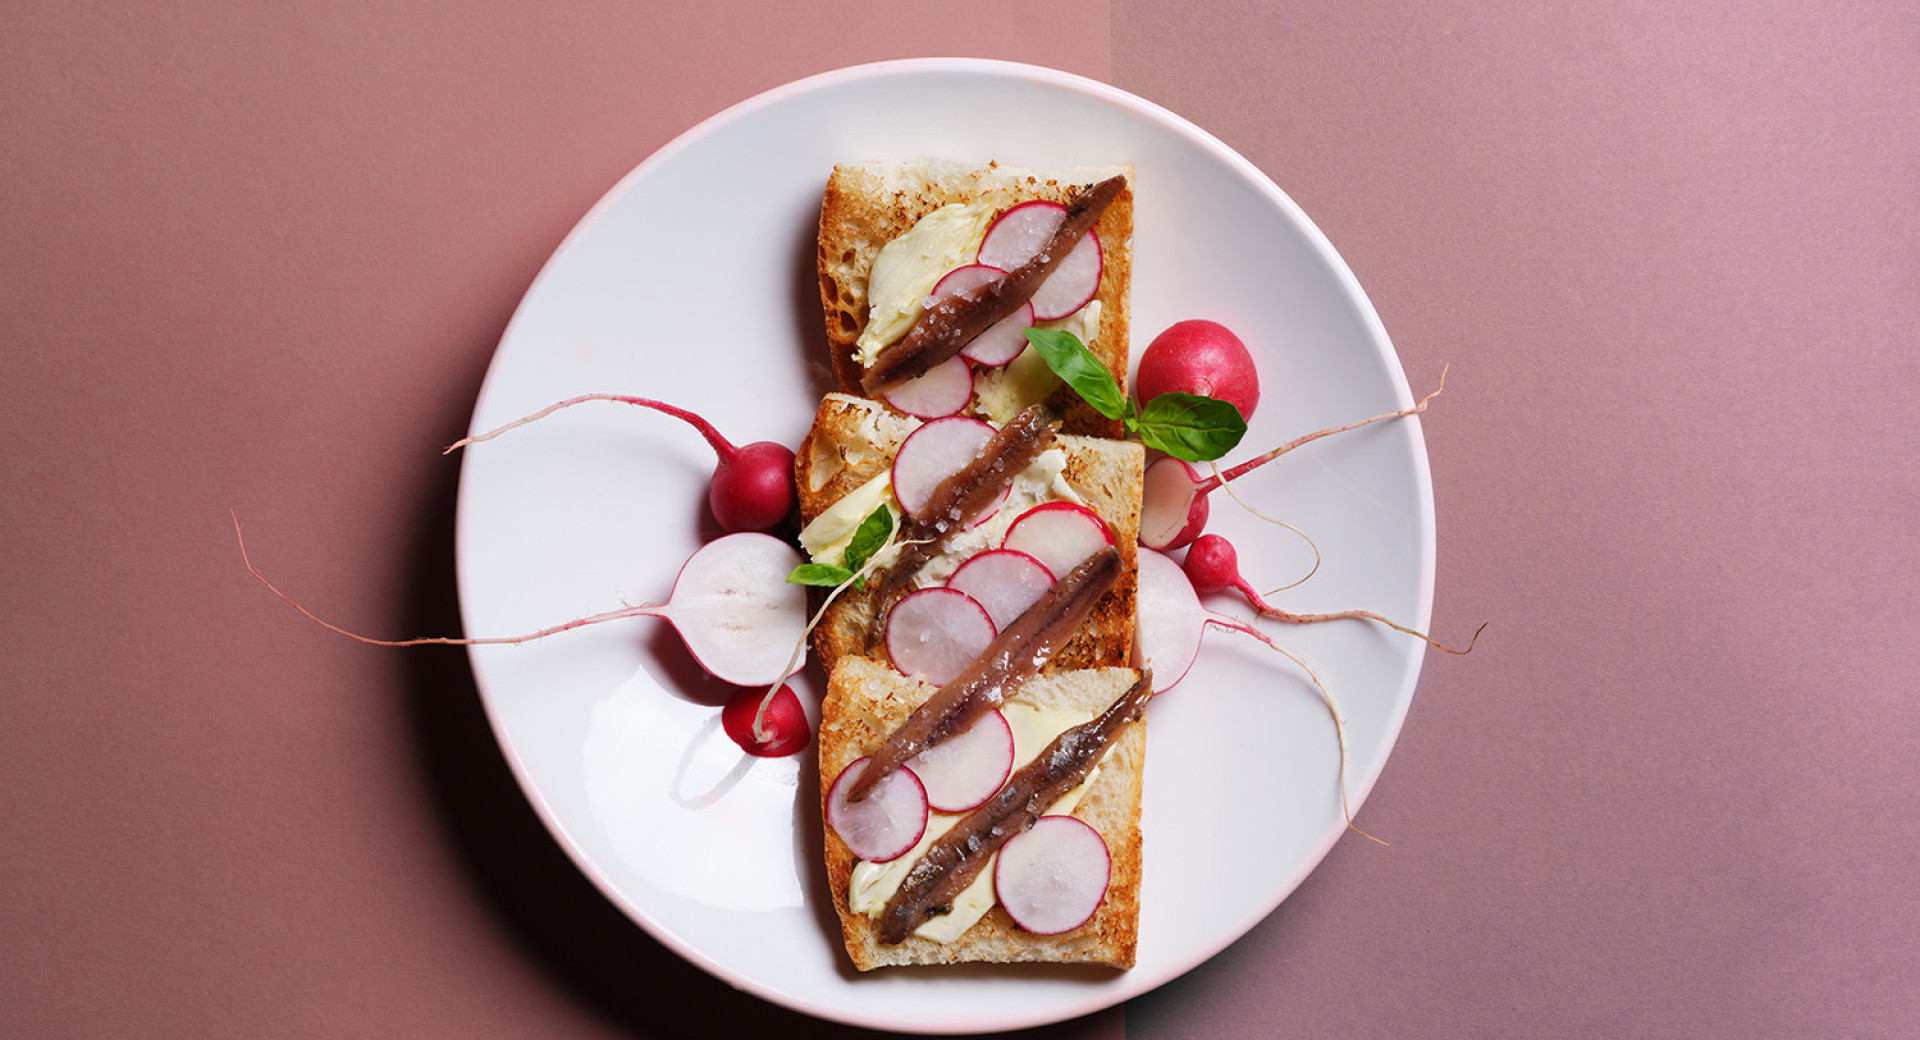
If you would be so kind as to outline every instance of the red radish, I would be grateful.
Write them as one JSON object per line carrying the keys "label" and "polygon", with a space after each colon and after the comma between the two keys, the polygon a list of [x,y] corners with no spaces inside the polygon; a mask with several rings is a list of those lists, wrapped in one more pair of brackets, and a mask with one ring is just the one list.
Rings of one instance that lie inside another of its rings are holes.
{"label": "red radish", "polygon": [[833,830],[859,859],[880,864],[897,858],[913,848],[925,832],[929,809],[924,785],[910,769],[898,769],[881,780],[866,797],[857,802],[847,801],[846,792],[871,759],[863,757],[849,764],[831,784],[826,800],[826,820]]}
{"label": "red radish", "polygon": [[[769,702],[759,688],[743,689],[730,696],[721,713],[722,726],[727,735],[748,754],[758,757],[783,757],[795,754],[807,747],[811,738],[810,726],[798,698],[789,686],[782,684]],[[766,734],[765,740],[756,734],[755,720],[764,700],[767,706],[761,718],[761,728]]]}
{"label": "red radish", "polygon": [[1040,503],[1013,520],[1003,539],[1002,548],[1023,552],[1035,558],[1052,574],[1065,575],[1105,546],[1114,544],[1114,535],[1099,515],[1083,505],[1062,501]]}
{"label": "red radish", "polygon": [[[1158,460],[1149,468],[1143,488],[1141,545],[1162,550],[1185,544],[1179,538],[1196,536],[1207,520],[1202,501],[1207,494],[1288,452],[1318,439],[1378,422],[1420,414],[1426,411],[1430,401],[1444,390],[1445,369],[1438,387],[1412,407],[1304,435],[1243,463],[1203,478],[1187,464],[1166,465],[1172,458]],[[1181,516],[1188,519],[1179,526],[1173,526]]]}
{"label": "red radish", "polygon": [[1111,854],[1102,836],[1092,826],[1070,815],[1041,816],[1028,830],[1008,840],[997,855],[993,876],[997,901],[1021,928],[1036,934],[1051,935],[1069,931],[1090,921],[1105,897],[1111,878]]}
{"label": "red radish", "polygon": [[712,676],[736,685],[766,687],[784,680],[799,668],[804,652],[797,652],[807,627],[805,587],[786,582],[786,577],[803,559],[790,545],[765,533],[728,534],[700,548],[682,566],[666,603],[621,608],[575,619],[515,637],[425,637],[401,640],[380,640],[360,635],[322,620],[275,587],[250,561],[236,516],[235,527],[245,565],[251,574],[277,596],[311,620],[332,631],[370,645],[387,646],[520,644],[601,622],[644,616],[660,618],[672,624],[696,659]]}
{"label": "red radish", "polygon": [[1149,548],[1165,551],[1179,548],[1188,544],[1204,530],[1210,514],[1209,498],[1192,492],[1203,480],[1191,464],[1172,456],[1162,456],[1149,465],[1144,473],[1139,528],[1139,542]]}
{"label": "red radish", "polygon": [[[1023,304],[1016,312],[991,326],[961,349],[960,357],[990,367],[1005,365],[1019,355],[1027,346],[1024,330],[1034,324],[1034,313],[1031,304]],[[943,277],[935,286],[927,300],[928,306],[957,293],[976,288],[1005,277],[1006,270],[981,263],[957,268]]]}
{"label": "red radish", "polygon": [[1155,337],[1140,358],[1135,384],[1136,393],[1143,402],[1168,392],[1182,392],[1224,400],[1236,407],[1244,418],[1251,418],[1260,396],[1258,374],[1253,359],[1242,341],[1224,326],[1210,320],[1192,319],[1175,323]]}
{"label": "red radish", "polygon": [[1344,715],[1320,677],[1300,656],[1284,648],[1252,624],[1206,610],[1181,565],[1159,552],[1143,547],[1138,553],[1135,654],[1139,667],[1152,669],[1155,696],[1176,685],[1187,674],[1197,656],[1205,629],[1210,626],[1248,635],[1291,660],[1306,673],[1334,722],[1340,757],[1339,785],[1342,808],[1351,829],[1351,815],[1347,808],[1346,770],[1349,754]]}
{"label": "red radish", "polygon": [[1371,620],[1420,639],[1440,650],[1456,655],[1469,653],[1485,625],[1475,632],[1466,649],[1455,650],[1420,633],[1370,611],[1354,610],[1326,613],[1295,614],[1272,607],[1264,599],[1239,572],[1236,551],[1229,541],[1220,535],[1208,534],[1201,536],[1192,543],[1183,565],[1184,572],[1198,593],[1207,594],[1231,588],[1241,592],[1262,615],[1291,623],[1311,623],[1347,619],[1364,619]]}
{"label": "red radish", "polygon": [[998,631],[985,609],[962,591],[948,588],[933,587],[918,589],[902,597],[888,614],[884,636],[886,649],[895,667],[907,675],[916,676],[941,686],[955,678],[987,648]]}
{"label": "red radish", "polygon": [[[981,453],[995,432],[991,425],[976,419],[955,416],[929,421],[909,434],[897,451],[891,473],[894,492],[903,509],[917,518],[930,502],[939,483],[959,471]],[[994,512],[991,508],[978,517],[968,518],[970,523],[977,523]]]}
{"label": "red radish", "polygon": [[905,414],[924,419],[937,418],[954,415],[963,409],[972,398],[974,379],[971,367],[963,357],[955,356],[917,377],[907,380],[881,394],[887,403]]}
{"label": "red radish", "polygon": [[[1037,200],[1011,207],[997,218],[985,234],[977,258],[980,263],[1010,271],[1023,265],[1047,245],[1067,214],[1065,205]],[[1090,230],[1082,237],[1030,299],[1035,321],[1062,319],[1080,309],[1096,295],[1103,270],[1103,256],[1097,234]]]}
{"label": "red radish", "polygon": [[1015,749],[1012,728],[1001,711],[993,710],[984,715],[965,731],[923,751],[905,764],[923,783],[929,805],[935,810],[956,813],[974,809],[998,792],[1012,772]]}
{"label": "red radish", "polygon": [[1055,583],[1057,578],[1045,565],[1029,554],[1011,549],[995,549],[976,554],[962,563],[947,580],[946,587],[966,593],[984,608],[997,628],[1003,628],[1041,598]]}
{"label": "red radish", "polygon": [[737,447],[723,437],[711,423],[692,412],[660,401],[628,395],[588,394],[570,398],[488,432],[464,438],[445,449],[446,453],[492,438],[570,406],[590,401],[611,401],[645,407],[676,417],[692,425],[708,442],[720,458],[709,488],[709,505],[716,521],[728,532],[769,531],[781,525],[792,516],[797,500],[793,477],[794,452],[779,443],[764,441]]}

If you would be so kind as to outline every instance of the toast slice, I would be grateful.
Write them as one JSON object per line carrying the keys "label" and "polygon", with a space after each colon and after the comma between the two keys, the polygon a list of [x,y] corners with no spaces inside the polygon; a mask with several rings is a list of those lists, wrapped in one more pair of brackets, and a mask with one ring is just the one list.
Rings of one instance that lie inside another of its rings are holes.
{"label": "toast slice", "polygon": [[[1122,577],[1048,667],[1054,670],[1128,665],[1131,657],[1134,623],[1137,551],[1144,450],[1138,442],[1060,434],[1053,450],[1063,455],[1059,477],[1071,492],[1105,521],[1121,554]],[[887,471],[900,445],[920,423],[868,399],[831,393],[824,398],[795,458],[801,520],[807,525]],[[867,655],[871,634],[879,623],[873,598],[850,589],[835,599],[813,632],[815,649],[828,673],[844,658]],[[915,584],[939,584],[966,554],[998,545],[998,531],[1034,499],[1018,496],[1001,507],[1001,514],[963,537],[955,553],[926,567]],[[1059,497],[1056,487],[1028,483],[1041,501]],[[863,514],[873,507],[865,499],[855,512]]]}
{"label": "toast slice", "polygon": [[[1145,749],[1145,720],[1136,720],[1123,727],[1112,748],[1070,812],[1102,833],[1113,861],[1105,901],[1088,922],[1063,934],[1042,936],[1024,931],[996,904],[956,937],[942,940],[915,933],[899,944],[882,944],[874,917],[851,907],[857,861],[830,826],[825,826],[825,860],[832,897],[850,959],[862,972],[885,966],[994,962],[1067,962],[1131,968],[1137,947],[1142,847],[1140,811]],[[869,659],[847,658],[831,669],[819,733],[819,758],[823,793],[850,762],[871,752],[936,688]],[[1094,717],[1124,693],[1140,674],[1128,667],[1053,672],[1032,679],[1006,701],[1011,711],[1034,707],[1060,712],[1055,721],[1064,728]],[[1046,744],[1043,730],[1021,752],[1034,755]],[[901,864],[908,867],[917,853],[908,853]]]}
{"label": "toast slice", "polygon": [[[969,227],[974,237],[957,233],[930,278],[962,263],[972,263],[979,237],[994,214],[1031,199],[1063,203],[1078,189],[1116,175],[1125,175],[1128,185],[1103,213],[1094,228],[1102,247],[1102,272],[1096,296],[1078,315],[1042,325],[1074,330],[1125,388],[1129,360],[1131,255],[1134,198],[1130,166],[1085,167],[1046,172],[993,164],[980,168],[959,162],[926,159],[907,162],[876,162],[836,165],[824,190],[818,240],[818,273],[833,372],[842,391],[859,394],[864,366],[859,355],[877,302],[885,312],[889,303],[870,298],[870,277],[883,247],[914,229],[929,214],[955,203],[978,205]],[[995,370],[978,369],[971,414],[1001,422],[1033,400],[1044,399],[1063,420],[1066,432],[1111,437],[1121,436],[1120,424],[1101,416],[1032,356]],[[911,311],[930,284],[893,302]]]}

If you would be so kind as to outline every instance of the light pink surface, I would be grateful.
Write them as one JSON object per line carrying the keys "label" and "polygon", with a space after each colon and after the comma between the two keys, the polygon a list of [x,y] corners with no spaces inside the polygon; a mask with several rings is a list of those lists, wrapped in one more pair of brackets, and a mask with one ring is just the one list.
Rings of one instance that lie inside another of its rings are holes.
{"label": "light pink surface", "polygon": [[[0,309],[6,376],[0,383],[0,617],[8,633],[0,714],[0,1035],[684,1035],[694,1028],[841,1034],[732,992],[665,952],[604,902],[553,848],[501,766],[459,652],[366,649],[319,630],[270,598],[240,567],[227,510],[239,512],[259,563],[325,616],[392,636],[452,629],[452,465],[436,450],[462,432],[493,343],[540,262],[602,190],[671,135],[755,91],[834,66],[915,54],[968,54],[1038,62],[1110,80],[1197,120],[1260,165],[1325,229],[1370,292],[1418,390],[1454,366],[1426,427],[1441,523],[1437,635],[1493,623],[1472,657],[1432,659],[1398,749],[1358,822],[1393,846],[1346,841],[1281,911],[1223,956],[1124,1012],[1132,1040],[1194,1036],[1897,1035],[1920,1019],[1920,797],[1916,797],[1916,489],[1919,143],[1913,14],[1638,3],[1552,13],[1527,5],[1176,5],[1169,0],[975,5],[836,3],[828,12],[740,0],[683,14],[678,4],[340,5],[299,14],[204,2],[124,15],[53,3],[15,5],[0,44]],[[1048,1031],[1060,1037],[1119,1037],[1119,1011]]]}

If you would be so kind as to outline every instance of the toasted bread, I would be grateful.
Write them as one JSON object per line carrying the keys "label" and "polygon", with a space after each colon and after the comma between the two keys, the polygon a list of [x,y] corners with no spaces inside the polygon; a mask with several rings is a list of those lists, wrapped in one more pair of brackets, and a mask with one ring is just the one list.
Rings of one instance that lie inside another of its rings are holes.
{"label": "toasted bread", "polygon": [[[1078,633],[1055,656],[1049,668],[1068,669],[1126,665],[1130,661],[1134,626],[1135,578],[1144,450],[1138,443],[1062,434],[1055,442],[1066,458],[1061,477],[1083,502],[1107,523],[1122,557],[1122,578],[1098,603]],[[898,447],[921,422],[891,411],[871,400],[831,393],[824,398],[795,459],[801,518],[807,523],[876,476],[888,471]],[[829,672],[844,657],[866,655],[877,620],[871,596],[849,590],[835,600],[814,632],[815,650]],[[945,576],[936,564],[924,573],[929,584]],[[1011,501],[1002,511],[1018,511]]]}
{"label": "toasted bread", "polygon": [[[1106,897],[1092,918],[1080,927],[1058,935],[1038,935],[1022,930],[997,904],[956,939],[944,942],[914,934],[898,945],[881,943],[873,917],[850,910],[849,897],[856,859],[829,825],[825,829],[825,859],[829,882],[850,959],[862,971],[885,966],[990,962],[1072,962],[1126,968],[1133,966],[1137,944],[1142,846],[1140,811],[1145,748],[1144,722],[1137,720],[1125,726],[1071,813],[1102,833],[1112,861]],[[868,659],[847,658],[832,669],[818,739],[823,792],[850,762],[873,751],[935,688]],[[1007,703],[1073,711],[1081,722],[1098,714],[1125,692],[1140,674],[1126,667],[1058,672],[1031,679]]]}
{"label": "toasted bread", "polygon": [[[1102,273],[1097,293],[1098,321],[1084,340],[1124,388],[1128,371],[1133,193],[1130,167],[1088,167],[1046,172],[996,165],[980,168],[952,161],[921,160],[910,162],[873,162],[835,166],[823,194],[818,243],[818,272],[833,371],[842,391],[859,394],[863,367],[856,354],[858,341],[870,318],[869,277],[881,248],[911,229],[924,217],[946,204],[980,202],[1001,210],[1030,199],[1064,203],[1075,190],[1114,175],[1126,175],[1127,186],[1102,214],[1094,229],[1102,245]],[[1042,385],[1053,388],[1047,402],[1063,419],[1067,432],[1112,437],[1121,435],[1120,424],[1097,413],[1069,388],[1053,380]],[[973,414],[1002,419],[992,414],[977,396]]]}

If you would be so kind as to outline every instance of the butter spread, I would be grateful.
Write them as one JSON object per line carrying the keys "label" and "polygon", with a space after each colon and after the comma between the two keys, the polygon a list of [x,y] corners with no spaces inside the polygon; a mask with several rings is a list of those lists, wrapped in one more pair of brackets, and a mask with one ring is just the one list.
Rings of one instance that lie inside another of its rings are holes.
{"label": "butter spread", "polygon": [[925,301],[940,279],[957,267],[973,263],[986,230],[998,209],[984,200],[970,203],[949,203],[924,216],[904,234],[882,246],[875,258],[868,279],[869,322],[856,343],[856,358],[863,367],[870,366],[882,350],[905,335],[926,309]]}
{"label": "butter spread", "polygon": [[800,543],[815,563],[842,565],[849,542],[862,521],[876,509],[884,506],[894,513],[896,528],[902,511],[892,493],[890,467],[855,489],[823,511],[804,527],[799,536]]}
{"label": "butter spread", "polygon": [[[920,843],[906,854],[885,863],[857,862],[849,883],[849,905],[854,912],[871,915],[881,912],[913,866],[937,838],[958,823],[963,814],[932,812]],[[1041,708],[1013,701],[1000,707],[1014,734],[1016,771],[1032,761],[1063,731],[1093,719],[1099,712]],[[926,921],[913,934],[940,942],[955,942],[996,903],[990,862],[954,901],[952,911]],[[1049,807],[1045,815],[1064,815],[1072,812],[1100,772],[1097,765],[1084,782]]]}
{"label": "butter spread", "polygon": [[[1028,348],[1005,366],[977,368],[975,374],[976,409],[985,418],[996,423],[1004,423],[1024,409],[1049,397],[1061,382],[1037,351]],[[1093,300],[1077,311],[1063,318],[1039,323],[1037,327],[1071,332],[1084,343],[1091,345],[1099,327],[1102,306],[1099,300]]]}

